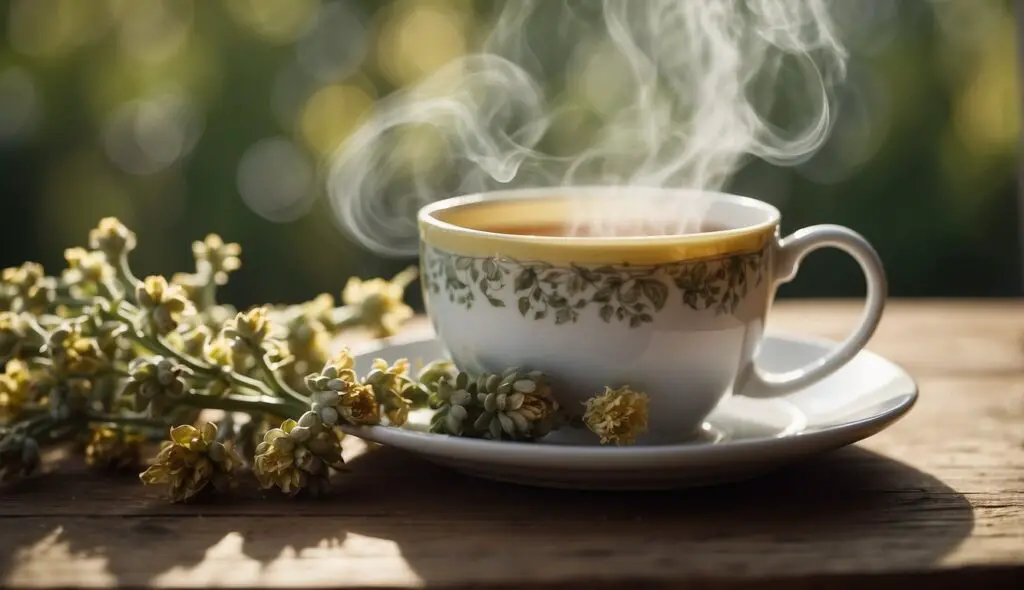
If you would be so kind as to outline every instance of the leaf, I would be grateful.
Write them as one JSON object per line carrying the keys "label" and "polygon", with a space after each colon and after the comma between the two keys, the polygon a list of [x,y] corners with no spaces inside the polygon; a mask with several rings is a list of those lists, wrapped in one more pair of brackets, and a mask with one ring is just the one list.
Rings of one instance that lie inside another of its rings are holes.
{"label": "leaf", "polygon": [[518,308],[521,314],[525,317],[526,313],[530,308],[530,300],[526,297],[520,297],[518,300]]}
{"label": "leaf", "polygon": [[589,269],[582,267],[573,266],[573,268],[582,279],[586,281],[592,282],[596,281],[598,277],[594,272]]}
{"label": "leaf", "polygon": [[645,297],[651,302],[655,310],[660,311],[664,306],[668,298],[669,290],[667,286],[660,281],[653,279],[643,279],[641,282],[641,287]]}
{"label": "leaf", "polygon": [[460,257],[456,259],[455,268],[459,270],[464,270],[468,269],[472,266],[473,262],[472,258],[466,257]]}
{"label": "leaf", "polygon": [[531,294],[532,299],[536,301],[540,301],[543,295],[543,293],[539,287],[535,287]]}
{"label": "leaf", "polygon": [[474,266],[473,265],[470,269],[470,274],[471,280],[476,281],[479,277],[480,273],[478,267]]}
{"label": "leaf", "polygon": [[553,307],[560,308],[568,306],[568,301],[563,297],[559,295],[554,295],[549,299],[548,303]]}
{"label": "leaf", "polygon": [[500,277],[499,273],[498,266],[492,259],[484,259],[482,266],[483,271],[488,278],[492,280],[496,280]]}
{"label": "leaf", "polygon": [[584,299],[580,299],[576,301],[576,303],[572,306],[576,309],[580,309],[586,306],[588,301]]}
{"label": "leaf", "polygon": [[535,321],[536,320],[541,320],[545,318],[547,314],[547,310],[540,310],[542,311],[537,311],[534,316]]}
{"label": "leaf", "polygon": [[583,288],[584,284],[583,279],[577,275],[573,275],[569,280],[567,284],[567,292],[569,296],[575,295],[580,292]]}
{"label": "leaf", "polygon": [[610,301],[613,293],[613,289],[609,287],[604,287],[596,292],[593,297],[593,301],[601,303],[606,303]]}
{"label": "leaf", "polygon": [[699,309],[698,308],[697,303],[697,292],[689,291],[684,293],[683,297],[683,301],[686,305],[695,310]]}
{"label": "leaf", "polygon": [[480,279],[480,280],[478,284],[480,290],[486,294],[488,290],[489,286],[489,285],[486,279]]}
{"label": "leaf", "polygon": [[486,296],[489,302],[493,307],[506,307],[505,301],[490,296]]}
{"label": "leaf", "polygon": [[546,272],[541,280],[545,282],[553,283],[557,283],[561,273],[556,270],[551,270]]}
{"label": "leaf", "polygon": [[619,298],[623,303],[630,304],[636,302],[639,298],[641,292],[640,283],[634,282],[632,286],[624,292],[620,292]]}
{"label": "leaf", "polygon": [[514,287],[516,291],[522,291],[527,289],[535,283],[535,276],[532,270],[528,269],[524,269],[517,277],[515,281]]}
{"label": "leaf", "polygon": [[648,323],[652,323],[653,321],[653,317],[649,314],[644,313],[639,316],[643,322]]}
{"label": "leaf", "polygon": [[616,316],[619,321],[623,320],[625,316],[625,309],[621,307],[620,307],[616,309]]}
{"label": "leaf", "polygon": [[614,312],[614,308],[610,305],[606,304],[601,307],[599,312],[600,316],[606,323],[610,321],[612,316]]}
{"label": "leaf", "polygon": [[630,326],[631,328],[635,328],[639,326],[643,323],[641,317],[642,316],[635,315],[630,318]]}
{"label": "leaf", "polygon": [[562,324],[568,322],[572,317],[572,313],[571,309],[567,308],[562,308],[557,311],[555,316],[555,320],[556,325]]}

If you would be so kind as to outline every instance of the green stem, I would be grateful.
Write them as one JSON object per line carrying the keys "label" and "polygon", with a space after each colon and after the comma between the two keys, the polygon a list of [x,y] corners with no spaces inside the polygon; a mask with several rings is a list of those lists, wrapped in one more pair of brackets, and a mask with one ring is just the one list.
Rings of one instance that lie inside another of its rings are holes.
{"label": "green stem", "polygon": [[250,413],[272,413],[279,416],[296,418],[304,412],[307,407],[288,402],[282,402],[275,399],[266,397],[254,399],[247,397],[232,395],[218,396],[188,395],[178,401],[179,404],[206,409],[218,409],[228,411],[234,411]]}
{"label": "green stem", "polygon": [[41,326],[33,315],[27,314],[23,314],[23,317],[26,321],[31,329],[42,339],[45,344],[49,339],[49,333]]}
{"label": "green stem", "polygon": [[141,285],[141,281],[132,273],[128,261],[127,252],[122,252],[118,258],[117,264],[114,265],[116,274],[124,289],[124,298],[132,303],[137,303],[135,296],[135,291],[138,286]]}
{"label": "green stem", "polygon": [[269,367],[264,354],[254,354],[257,364],[263,373],[268,385],[275,390],[283,393],[289,398],[299,404],[308,405],[310,402],[308,398],[292,388],[286,383],[280,379],[278,375]]}

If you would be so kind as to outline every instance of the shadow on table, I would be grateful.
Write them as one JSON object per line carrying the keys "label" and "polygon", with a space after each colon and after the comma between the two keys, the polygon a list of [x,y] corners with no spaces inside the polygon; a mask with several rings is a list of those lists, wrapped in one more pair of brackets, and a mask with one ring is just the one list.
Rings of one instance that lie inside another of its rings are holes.
{"label": "shadow on table", "polygon": [[[912,568],[937,562],[970,534],[974,522],[972,509],[964,497],[935,478],[899,462],[857,447],[850,447],[751,481],[703,489],[644,493],[560,491],[493,483],[463,476],[387,448],[366,453],[351,462],[352,472],[341,477],[334,497],[324,501],[288,499],[252,491],[251,496],[187,506],[167,505],[152,495],[110,517],[74,513],[65,517],[7,518],[0,540],[0,580],[32,581],[32,552],[55,552],[77,559],[93,559],[109,583],[137,584],[180,581],[179,574],[195,582],[229,581],[231,572],[249,574],[245,580],[288,581],[287,563],[299,581],[309,574],[295,570],[296,559],[321,556],[340,547],[349,558],[386,553],[403,558],[412,577],[428,583],[446,583],[465,577],[483,581],[523,574],[531,568],[586,577],[625,571],[640,576],[679,573],[714,575],[856,570],[865,563]],[[113,484],[107,502],[130,496],[134,481]]]}

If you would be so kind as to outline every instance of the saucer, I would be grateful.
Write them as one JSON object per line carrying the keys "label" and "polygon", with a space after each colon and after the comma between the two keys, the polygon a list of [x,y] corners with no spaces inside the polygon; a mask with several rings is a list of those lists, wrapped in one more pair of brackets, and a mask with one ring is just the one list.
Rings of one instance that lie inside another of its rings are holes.
{"label": "saucer", "polygon": [[[700,435],[693,441],[616,447],[600,445],[593,434],[581,428],[564,428],[536,442],[501,442],[429,433],[426,429],[431,410],[417,411],[403,428],[377,426],[344,428],[349,434],[421,456],[425,459],[470,475],[501,481],[548,487],[591,489],[648,489],[704,486],[747,479],[791,463],[853,443],[873,435],[893,424],[911,409],[918,396],[916,383],[902,368],[873,353],[863,350],[852,361],[824,380],[785,397],[770,399],[727,397],[705,421]],[[430,332],[401,339],[395,338],[354,350],[358,372],[366,372],[373,358],[380,357],[390,362],[405,357],[416,367],[447,355],[443,346]],[[757,361],[768,370],[782,371],[803,366],[839,345],[835,342],[778,334],[766,336]]]}

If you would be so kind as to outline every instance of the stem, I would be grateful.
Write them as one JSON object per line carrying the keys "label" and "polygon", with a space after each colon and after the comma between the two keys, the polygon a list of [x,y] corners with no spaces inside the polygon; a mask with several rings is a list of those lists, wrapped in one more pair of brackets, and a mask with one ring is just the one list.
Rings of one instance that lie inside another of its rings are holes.
{"label": "stem", "polygon": [[309,405],[309,399],[305,396],[291,388],[287,383],[283,382],[273,370],[269,367],[264,354],[258,354],[253,356],[256,358],[257,364],[262,371],[268,384],[274,389],[283,393],[294,401],[304,405]]}
{"label": "stem", "polygon": [[23,316],[26,320],[30,328],[42,339],[45,344],[49,339],[49,333],[39,324],[34,316],[29,314],[23,314]]}
{"label": "stem", "polygon": [[253,389],[260,394],[273,397],[274,391],[268,387],[266,383],[260,381],[243,374],[233,371],[228,375],[234,385],[240,386],[244,388],[249,388]]}
{"label": "stem", "polygon": [[117,278],[123,286],[123,299],[132,303],[137,304],[135,293],[136,288],[141,285],[141,281],[132,273],[128,261],[127,252],[122,252],[118,258],[117,264],[114,265]]}
{"label": "stem", "polygon": [[304,405],[300,407],[293,403],[278,401],[274,398],[259,398],[255,400],[251,398],[233,395],[227,395],[218,397],[199,395],[188,395],[177,402],[180,404],[205,409],[216,409],[252,413],[272,413],[280,416],[298,418],[306,409]]}

